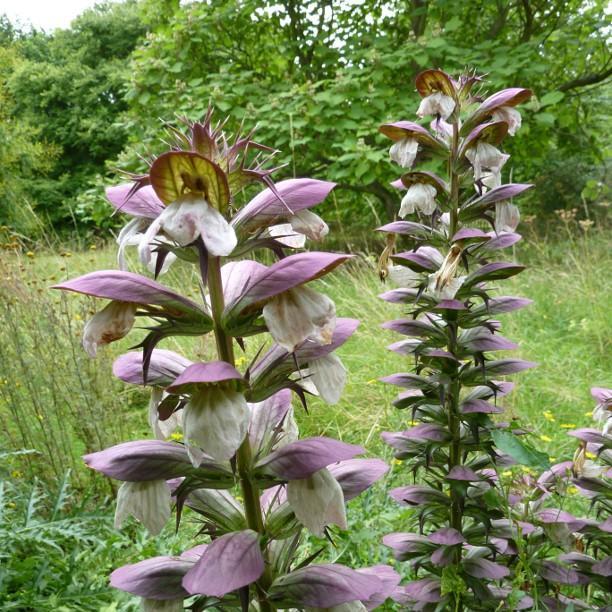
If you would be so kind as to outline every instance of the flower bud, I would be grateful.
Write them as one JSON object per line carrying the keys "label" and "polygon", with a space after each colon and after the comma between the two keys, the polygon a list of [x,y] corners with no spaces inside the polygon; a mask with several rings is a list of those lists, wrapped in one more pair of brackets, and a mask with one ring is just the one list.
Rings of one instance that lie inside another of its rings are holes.
{"label": "flower bud", "polygon": [[98,346],[105,345],[120,339],[126,336],[134,325],[135,317],[137,306],[132,303],[116,301],[111,301],[108,305],[94,315],[85,325],[82,342],[84,348],[90,357],[96,357]]}

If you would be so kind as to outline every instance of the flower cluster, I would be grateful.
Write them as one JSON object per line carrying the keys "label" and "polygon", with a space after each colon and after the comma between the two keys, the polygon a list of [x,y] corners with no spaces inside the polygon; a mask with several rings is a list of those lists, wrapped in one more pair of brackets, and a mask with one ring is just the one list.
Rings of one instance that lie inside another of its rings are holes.
{"label": "flower cluster", "polygon": [[[432,116],[430,129],[408,120],[385,124],[379,130],[393,141],[390,158],[407,171],[393,186],[405,190],[398,215],[403,219],[378,228],[387,234],[387,245],[380,266],[381,274],[401,287],[384,292],[381,299],[405,306],[406,317],[385,323],[383,327],[407,337],[388,347],[412,363],[412,371],[394,374],[381,380],[403,389],[393,404],[409,413],[410,426],[403,432],[384,432],[383,437],[420,483],[399,487],[389,493],[396,502],[411,509],[413,531],[388,534],[383,540],[398,561],[410,561],[413,579],[393,593],[397,602],[414,610],[459,610],[528,609],[535,603],[530,595],[517,589],[515,570],[522,524],[509,514],[498,468],[514,463],[516,456],[528,449],[514,423],[504,422],[498,400],[512,390],[512,384],[499,379],[532,367],[534,363],[498,356],[498,352],[515,349],[517,345],[501,335],[498,315],[527,306],[530,300],[498,294],[498,281],[522,272],[523,266],[497,259],[500,251],[518,242],[518,210],[511,200],[529,188],[527,184],[502,184],[502,170],[509,157],[498,148],[506,136],[515,134],[522,120],[516,106],[530,97],[530,90],[517,88],[503,90],[483,100],[473,90],[482,88],[481,78],[469,73],[456,80],[441,70],[426,70],[416,77],[416,87],[422,98],[417,116]],[[410,170],[416,160],[428,159],[439,172]],[[405,250],[395,249],[401,240],[408,246]]]}
{"label": "flower cluster", "polygon": [[[265,166],[273,151],[255,142],[250,134],[229,140],[208,114],[202,123],[188,123],[186,134],[172,129],[173,149],[154,159],[147,174],[135,178],[135,183],[109,189],[107,195],[114,208],[133,217],[119,235],[119,270],[97,271],[61,284],[57,288],[110,300],[86,325],[82,344],[93,357],[100,347],[127,335],[138,317],[147,317],[147,334],[139,349],[117,358],[113,373],[124,382],[152,388],[148,417],[154,438],[128,442],[85,456],[87,466],[122,482],[117,499],[116,522],[119,527],[128,515],[140,520],[151,534],[158,534],[169,520],[173,503],[179,519],[187,506],[200,516],[207,540],[175,557],[157,557],[115,570],[110,584],[142,598],[145,610],[183,610],[185,598],[194,611],[209,607],[272,610],[279,608],[363,610],[379,606],[395,588],[400,578],[387,565],[355,570],[336,564],[314,564],[299,553],[304,528],[321,537],[334,525],[346,530],[345,503],[377,481],[388,469],[381,460],[357,458],[365,449],[325,437],[299,439],[292,404],[293,393],[305,404],[307,394],[317,394],[330,404],[339,401],[347,372],[334,351],[349,339],[359,322],[337,317],[333,301],[307,285],[344,263],[349,256],[322,252],[296,252],[308,239],[319,240],[329,231],[324,221],[310,210],[330,193],[333,183],[303,178],[273,183]],[[128,245],[137,245],[140,261],[158,276],[177,258],[198,266],[203,298],[200,304],[148,277],[128,271],[125,253]],[[196,363],[174,352],[156,347],[166,337],[214,334],[218,359]],[[242,371],[238,369],[234,351],[268,331],[252,361]],[[239,210],[236,196],[244,187],[258,181],[265,183],[265,189]],[[276,262],[266,266],[245,256],[266,247],[276,256]],[[180,428],[184,443],[166,439]]]}
{"label": "flower cluster", "polygon": [[[571,607],[576,610],[607,609],[612,579],[612,469],[612,389],[594,388],[590,391],[598,403],[592,415],[601,428],[584,428],[571,431],[567,434],[580,441],[573,459],[552,466],[537,478],[525,476],[522,483],[514,483],[510,490],[512,513],[521,519],[523,537],[522,546],[526,554],[538,561],[538,571],[528,578],[530,591],[539,594],[541,600],[549,610],[565,610]],[[589,501],[592,517],[575,517],[576,509],[587,506],[580,501]],[[542,556],[542,542],[546,542],[545,556]]]}

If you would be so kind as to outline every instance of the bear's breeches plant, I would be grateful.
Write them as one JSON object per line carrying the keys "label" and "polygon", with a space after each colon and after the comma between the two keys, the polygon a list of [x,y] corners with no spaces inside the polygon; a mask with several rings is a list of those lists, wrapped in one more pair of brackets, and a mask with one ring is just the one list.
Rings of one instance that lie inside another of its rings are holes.
{"label": "bear's breeches plant", "polygon": [[[113,207],[132,218],[119,235],[118,269],[99,271],[65,282],[56,287],[110,301],[84,326],[83,347],[93,357],[102,346],[126,336],[139,320],[147,331],[139,349],[120,356],[113,365],[114,375],[127,383],[151,388],[148,418],[152,432],[151,439],[130,441],[85,456],[86,465],[120,482],[115,519],[118,527],[131,515],[143,524],[151,535],[159,538],[175,507],[178,523],[188,507],[201,521],[200,540],[180,555],[155,557],[116,569],[109,578],[112,586],[140,597],[145,610],[257,609],[314,609],[369,610],[381,605],[400,582],[397,573],[386,565],[353,570],[337,563],[314,563],[318,555],[304,550],[304,529],[319,537],[331,535],[329,529],[347,529],[345,503],[371,486],[389,469],[383,460],[360,458],[365,449],[326,437],[299,438],[291,400],[294,395],[305,405],[309,394],[317,394],[329,404],[339,401],[347,371],[334,351],[348,340],[359,324],[355,319],[337,317],[334,302],[308,285],[347,261],[348,255],[302,250],[306,239],[317,240],[328,234],[327,224],[309,209],[323,201],[335,185],[325,181],[303,178],[273,182],[267,166],[273,150],[254,141],[251,134],[228,139],[209,113],[202,122],[187,123],[185,132],[170,127],[171,150],[154,159],[147,173],[106,192]],[[178,259],[197,268],[202,299],[196,302],[148,276],[129,271],[126,249],[136,245],[140,264],[156,278]],[[167,337],[214,335],[216,359],[202,363],[157,346]],[[245,186],[260,181],[265,189],[239,209],[236,196]],[[266,248],[275,262],[268,266],[247,257]],[[252,361],[235,357],[248,344],[254,347]]]}
{"label": "bear's breeches plant", "polygon": [[[529,444],[527,432],[514,421],[504,419],[503,398],[514,386],[503,377],[530,368],[536,364],[503,355],[518,346],[500,333],[502,326],[498,316],[527,306],[531,300],[504,294],[502,281],[523,271],[523,267],[503,257],[504,250],[518,242],[519,209],[513,201],[532,186],[502,180],[510,156],[501,151],[504,139],[514,136],[522,122],[517,106],[531,98],[529,89],[511,88],[483,97],[484,80],[470,72],[456,79],[440,70],[426,70],[416,77],[416,87],[422,99],[415,115],[432,119],[428,127],[406,119],[382,125],[379,130],[393,141],[389,156],[404,172],[393,185],[403,191],[397,220],[378,229],[386,234],[386,247],[379,261],[379,275],[396,286],[381,295],[382,300],[403,306],[404,316],[382,326],[405,337],[388,347],[404,359],[407,371],[386,376],[382,381],[402,389],[393,404],[406,413],[406,430],[381,434],[403,466],[410,482],[389,492],[396,503],[409,508],[408,529],[385,535],[383,541],[398,561],[406,561],[409,579],[392,594],[397,603],[411,610],[537,610],[595,609],[576,595],[581,587],[595,604],[603,602],[610,589],[610,541],[609,502],[610,482],[593,481],[592,475],[612,474],[585,457],[587,452],[608,461],[612,440],[608,431],[582,430],[572,433],[583,442],[574,461],[550,467],[547,456]],[[574,478],[574,488],[590,489],[600,521],[580,520],[558,508],[547,507],[552,501],[550,486]],[[516,464],[545,470],[539,479],[526,474],[519,479],[507,479]],[[591,557],[577,552],[558,556],[564,542],[592,549]],[[598,418],[606,421],[611,399],[600,389]],[[412,169],[416,162],[425,162],[426,169]]]}

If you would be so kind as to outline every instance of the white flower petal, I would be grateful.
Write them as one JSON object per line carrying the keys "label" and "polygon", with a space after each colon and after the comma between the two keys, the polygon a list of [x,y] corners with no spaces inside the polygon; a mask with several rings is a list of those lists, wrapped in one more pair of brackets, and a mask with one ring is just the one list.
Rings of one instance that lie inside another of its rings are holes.
{"label": "white flower petal", "polygon": [[448,118],[454,110],[455,106],[455,102],[453,98],[440,92],[436,92],[423,98],[416,113],[421,118],[427,115],[439,115],[444,120]]}
{"label": "white flower petal", "polygon": [[128,269],[125,257],[125,250],[127,246],[132,246],[139,245],[143,236],[142,231],[146,228],[148,224],[146,220],[141,218],[132,218],[121,230],[117,237],[116,241],[118,245],[117,258],[119,269],[124,271]]}
{"label": "white flower petal", "polygon": [[171,516],[171,494],[170,489],[164,480],[154,480],[141,482],[124,482],[118,490],[115,518],[115,527],[120,528],[127,517],[132,516],[142,523],[151,535],[159,534]]}
{"label": "white flower petal", "polygon": [[193,243],[200,235],[209,252],[215,256],[222,256],[229,255],[238,243],[234,230],[220,212],[208,204],[204,198],[195,194],[187,194],[168,205],[157,219],[166,235],[182,247]]}
{"label": "white flower petal", "polygon": [[182,426],[182,410],[176,411],[168,418],[163,421],[159,419],[158,412],[158,405],[169,395],[158,387],[153,387],[149,403],[149,423],[156,438],[160,440],[166,440],[177,428]]}
{"label": "white flower petal", "polygon": [[491,172],[499,174],[503,166],[510,156],[502,153],[494,146],[485,142],[479,141],[475,147],[472,147],[466,151],[466,156],[474,168],[474,176],[475,180],[479,180],[483,177],[485,168]]}
{"label": "white flower petal", "polygon": [[389,152],[390,158],[404,168],[411,168],[417,155],[418,147],[418,140],[408,137],[397,141],[391,146]]}
{"label": "white flower petal", "polygon": [[347,376],[346,369],[338,356],[332,353],[321,358],[309,361],[308,368],[311,375],[311,379],[323,400],[327,403],[332,405],[338,403],[342,394],[346,382]]}
{"label": "white flower petal", "polygon": [[324,238],[329,232],[329,228],[323,219],[311,211],[306,209],[304,209],[289,218],[290,224],[294,231],[304,235],[308,238],[314,241],[318,241]]}
{"label": "white flower petal", "polygon": [[431,185],[423,183],[415,183],[409,187],[402,200],[399,215],[402,218],[415,211],[415,207],[425,214],[432,214],[436,208],[436,203],[435,199],[437,192],[436,188]]}
{"label": "white flower petal", "polygon": [[229,256],[237,244],[237,237],[234,229],[220,212],[211,206],[208,206],[205,210],[201,228],[203,241],[210,254],[216,256]]}
{"label": "white flower petal", "polygon": [[135,313],[137,309],[136,305],[131,303],[116,301],[111,301],[107,306],[93,316],[85,325],[83,334],[82,343],[85,350],[92,358],[96,356],[98,347],[112,342],[122,338],[127,335],[133,326],[135,321]]}
{"label": "white flower petal", "polygon": [[453,299],[461,287],[467,276],[462,276],[449,279],[446,283],[439,287],[436,286],[438,277],[435,273],[429,275],[427,293],[431,296],[438,300],[448,300]]}
{"label": "white flower petal", "polygon": [[522,120],[520,112],[516,108],[509,106],[501,106],[492,113],[492,121],[505,121],[508,125],[508,133],[513,137],[521,126]]}
{"label": "white flower petal", "polygon": [[138,245],[138,253],[140,261],[143,265],[148,267],[151,263],[153,252],[153,243],[161,229],[162,222],[161,221],[161,213],[148,227],[142,237]]}
{"label": "white flower petal", "polygon": [[324,536],[324,527],[330,524],[336,524],[342,529],[347,529],[346,514],[343,492],[338,482],[327,469],[323,468],[308,478],[289,481],[287,485],[287,498],[298,520],[314,534],[320,537]]}
{"label": "white flower petal", "polygon": [[327,344],[331,342],[336,321],[335,306],[332,300],[326,296],[306,287],[298,287],[284,292],[270,300],[263,308],[263,315],[269,331],[277,343],[291,353],[300,344],[310,338],[320,344]]}
{"label": "white flower petal", "polygon": [[505,232],[514,232],[516,229],[520,221],[520,212],[517,206],[507,202],[504,201],[495,203],[495,217],[494,222],[495,230],[498,234]]}
{"label": "white flower petal", "polygon": [[219,460],[227,460],[233,456],[247,434],[250,412],[244,395],[237,391],[219,386],[210,386],[194,394],[184,409],[183,421],[185,441],[187,445],[192,462],[196,465],[200,458],[197,453],[192,453],[190,447],[194,444],[202,448],[205,453]]}
{"label": "white flower petal", "polygon": [[413,288],[418,286],[422,280],[422,275],[405,266],[399,265],[391,265],[388,269],[388,276],[391,281],[398,286],[404,288]]}
{"label": "white flower petal", "polygon": [[276,241],[288,247],[297,249],[304,247],[306,240],[306,236],[295,231],[291,224],[287,223],[285,224],[281,224],[270,226],[268,230],[269,235],[275,238]]}

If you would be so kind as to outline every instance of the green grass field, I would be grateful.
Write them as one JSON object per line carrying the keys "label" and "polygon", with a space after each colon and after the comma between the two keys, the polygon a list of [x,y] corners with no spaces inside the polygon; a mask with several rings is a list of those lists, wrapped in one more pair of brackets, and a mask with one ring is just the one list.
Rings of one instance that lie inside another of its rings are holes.
{"label": "green grass field", "polygon": [[[108,530],[113,508],[111,484],[84,471],[79,455],[119,441],[149,436],[146,420],[146,391],[127,387],[111,377],[112,359],[136,343],[133,336],[104,349],[96,361],[89,360],[80,348],[80,334],[85,320],[94,311],[94,301],[47,290],[54,282],[100,268],[115,267],[113,248],[99,248],[77,253],[3,255],[0,265],[0,423],[0,451],[35,449],[39,454],[10,456],[1,477],[11,484],[5,492],[29,487],[36,477],[50,490],[69,468],[74,489],[66,510],[94,511]],[[612,385],[612,368],[610,360],[612,284],[609,272],[609,235],[602,231],[573,235],[560,228],[556,242],[526,241],[518,246],[513,257],[530,267],[523,274],[503,283],[503,294],[528,297],[535,301],[530,308],[502,317],[503,334],[521,345],[517,356],[539,363],[539,367],[514,377],[518,387],[505,400],[506,409],[532,432],[531,442],[556,461],[571,457],[576,446],[566,430],[589,425],[592,406],[589,387]],[[335,407],[311,400],[308,414],[297,411],[302,435],[326,434],[365,446],[370,456],[383,456],[393,465],[388,478],[350,504],[351,533],[339,536],[336,548],[328,547],[326,558],[361,565],[389,559],[378,543],[384,533],[401,529],[405,514],[387,499],[385,490],[392,483],[408,480],[379,438],[382,431],[404,429],[411,416],[390,406],[396,392],[376,379],[387,374],[411,369],[411,363],[386,350],[385,346],[398,338],[379,328],[383,320],[401,317],[401,309],[382,302],[376,295],[384,290],[374,271],[375,255],[358,255],[350,266],[318,283],[336,302],[338,315],[361,319],[357,334],[338,352],[350,372],[343,400]],[[133,527],[124,535],[106,536],[94,560],[87,545],[83,550],[83,568],[92,567],[92,607],[71,608],[69,588],[59,600],[44,599],[44,584],[33,599],[40,610],[131,609],[128,601],[107,592],[105,575],[111,567],[163,550],[180,549],[181,539],[170,537],[166,543],[147,542],[141,530]],[[211,338],[169,341],[161,346],[181,351],[192,359],[212,357]],[[197,297],[194,274],[184,263],[161,281]],[[249,343],[243,364],[259,347]]]}

